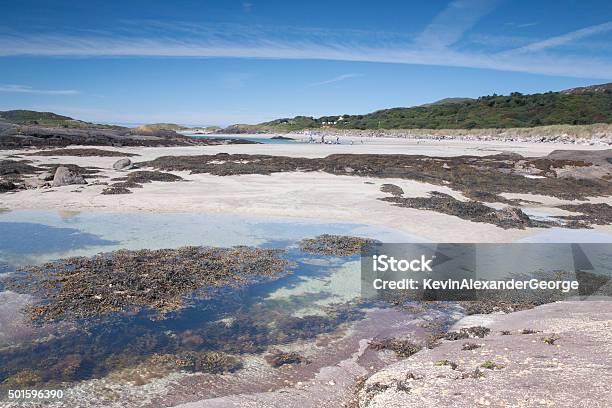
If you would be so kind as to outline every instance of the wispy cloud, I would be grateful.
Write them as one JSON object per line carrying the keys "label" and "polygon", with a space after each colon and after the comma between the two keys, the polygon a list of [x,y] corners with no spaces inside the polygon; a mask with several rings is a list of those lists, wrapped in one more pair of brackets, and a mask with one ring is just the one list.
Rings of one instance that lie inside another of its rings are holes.
{"label": "wispy cloud", "polygon": [[591,26],[564,34],[546,39],[541,41],[535,42],[512,51],[516,53],[531,53],[545,50],[546,49],[563,45],[574,42],[580,39],[598,34],[604,33],[612,30],[612,21],[601,24]]}
{"label": "wispy cloud", "polygon": [[506,25],[515,28],[525,28],[535,26],[539,24],[536,22],[516,23],[518,22],[507,22]]}
{"label": "wispy cloud", "polygon": [[346,73],[348,74],[343,74],[327,80],[322,81],[309,84],[309,86],[320,86],[334,83],[343,81],[349,79],[353,78],[362,77],[363,75],[364,74],[354,73]]}
{"label": "wispy cloud", "polygon": [[6,84],[0,84],[0,92],[19,93],[37,94],[58,95],[75,95],[81,93],[76,90],[52,90],[36,89],[32,87],[24,85]]}
{"label": "wispy cloud", "polygon": [[481,18],[498,5],[500,1],[478,0],[456,0],[443,10],[421,34],[409,36],[396,33],[373,33],[355,30],[298,29],[294,28],[199,24],[189,23],[181,24],[151,21],[126,23],[110,32],[98,31],[84,31],[60,34],[0,32],[0,57],[22,55],[45,56],[103,57],[110,56],[169,57],[209,57],[349,61],[385,63],[431,65],[474,68],[587,78],[612,79],[612,59],[605,53],[593,56],[582,53],[575,55],[568,53],[562,56],[545,53],[546,49],[610,30],[612,23],[605,23],[541,41],[524,45],[509,52],[497,49],[480,50],[464,46],[453,47]]}
{"label": "wispy cloud", "polygon": [[461,39],[465,32],[474,26],[482,17],[495,9],[502,2],[499,0],[454,0],[441,12],[434,19],[416,39],[416,43],[418,47],[439,48],[444,48],[452,45]]}

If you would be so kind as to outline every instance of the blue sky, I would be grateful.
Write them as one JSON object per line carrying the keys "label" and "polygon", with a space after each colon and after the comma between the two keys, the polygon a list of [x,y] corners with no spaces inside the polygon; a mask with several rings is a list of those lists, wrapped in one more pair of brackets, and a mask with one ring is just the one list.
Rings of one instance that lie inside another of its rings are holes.
{"label": "blue sky", "polygon": [[318,116],[328,114],[365,113],[381,108],[418,105],[447,97],[540,92],[612,81],[612,1],[457,0],[451,1],[227,1],[116,1],[0,0],[0,110],[19,108],[52,111],[85,120],[115,123],[174,122],[193,125],[251,123],[301,114]]}

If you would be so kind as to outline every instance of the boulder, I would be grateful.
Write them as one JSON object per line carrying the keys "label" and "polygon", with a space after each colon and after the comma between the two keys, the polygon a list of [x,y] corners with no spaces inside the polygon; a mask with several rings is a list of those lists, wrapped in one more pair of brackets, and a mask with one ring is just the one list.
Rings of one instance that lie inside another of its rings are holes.
{"label": "boulder", "polygon": [[24,182],[24,186],[28,189],[32,189],[41,188],[47,185],[48,184],[45,180],[38,177],[28,177],[23,180]]}
{"label": "boulder", "polygon": [[1,193],[18,189],[17,188],[17,186],[13,183],[11,181],[5,180],[0,179],[0,193]]}
{"label": "boulder", "polygon": [[43,172],[38,175],[38,179],[44,181],[52,181],[54,178],[54,173],[49,171],[44,171],[46,172]]}
{"label": "boulder", "polygon": [[127,170],[131,168],[132,168],[132,163],[130,159],[128,158],[122,158],[124,159],[120,159],[113,164],[113,169],[118,170]]}
{"label": "boulder", "polygon": [[56,170],[52,185],[54,187],[58,187],[67,185],[80,184],[87,184],[84,178],[80,175],[72,171],[68,167],[59,166]]}

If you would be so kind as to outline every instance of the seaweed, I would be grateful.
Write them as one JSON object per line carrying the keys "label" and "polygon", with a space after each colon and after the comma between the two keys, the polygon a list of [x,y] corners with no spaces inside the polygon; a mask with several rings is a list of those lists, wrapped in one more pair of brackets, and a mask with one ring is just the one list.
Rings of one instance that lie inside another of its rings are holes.
{"label": "seaweed", "polygon": [[351,256],[360,254],[362,250],[363,246],[372,244],[378,242],[378,241],[366,238],[346,236],[337,235],[323,234],[311,239],[304,239],[298,243],[301,251],[312,254],[323,255]]}
{"label": "seaweed", "polygon": [[233,248],[185,247],[176,249],[142,250],[133,251],[121,250],[92,257],[76,257],[24,268],[25,276],[17,276],[7,281],[7,287],[17,291],[37,293],[44,301],[30,307],[28,313],[32,320],[54,320],[67,317],[82,318],[147,307],[158,310],[161,316],[170,311],[181,309],[184,305],[183,297],[199,289],[208,287],[242,285],[257,276],[276,277],[289,267],[289,262],[279,257],[281,250],[238,247]]}
{"label": "seaweed", "polygon": [[385,339],[377,339],[371,340],[368,344],[368,348],[378,351],[386,350],[390,350],[394,352],[399,357],[406,358],[411,356],[421,350],[423,347],[409,340],[403,339],[387,338]]}

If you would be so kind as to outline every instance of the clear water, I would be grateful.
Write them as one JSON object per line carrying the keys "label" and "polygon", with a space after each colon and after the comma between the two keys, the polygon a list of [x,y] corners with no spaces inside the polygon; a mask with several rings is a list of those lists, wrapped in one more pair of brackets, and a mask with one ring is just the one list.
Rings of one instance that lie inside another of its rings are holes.
{"label": "clear water", "polygon": [[298,140],[277,139],[273,139],[270,137],[263,137],[260,135],[255,134],[251,135],[247,134],[232,135],[214,134],[200,134],[188,132],[182,134],[195,138],[218,139],[223,138],[242,139],[255,142],[266,144],[289,144],[302,143]]}
{"label": "clear water", "polygon": [[[360,303],[360,265],[358,257],[330,257],[309,255],[299,251],[296,242],[325,233],[370,237],[385,242],[425,242],[423,238],[393,230],[365,225],[306,220],[238,217],[239,216],[176,213],[164,214],[144,213],[132,214],[36,211],[0,212],[0,382],[24,370],[36,370],[47,385],[57,381],[77,381],[104,376],[113,370],[138,364],[154,353],[175,355],[187,351],[222,351],[238,355],[263,352],[270,347],[313,338],[334,331],[345,323],[362,319],[367,306]],[[32,328],[22,320],[23,308],[34,299],[2,290],[2,278],[18,267],[73,256],[87,256],[119,249],[174,248],[187,245],[229,247],[237,245],[289,248],[285,256],[296,264],[292,272],[276,280],[258,282],[239,289],[218,288],[209,299],[192,299],[187,308],[171,314],[164,320],[152,320],[153,311],[145,310],[130,315],[118,314],[71,323],[61,323]],[[612,234],[556,228],[543,231],[522,241],[535,242],[612,242]],[[58,369],[77,358],[80,362],[75,370]]]}
{"label": "clear water", "polygon": [[[344,323],[362,318],[361,305],[356,302],[360,292],[360,266],[358,257],[336,257],[314,256],[300,252],[296,245],[300,239],[326,233],[366,236],[385,241],[408,241],[423,242],[419,238],[388,229],[376,229],[365,225],[249,218],[231,216],[184,214],[59,213],[46,211],[14,211],[0,214],[0,301],[4,313],[0,311],[0,382],[26,369],[36,370],[48,385],[56,381],[75,381],[102,377],[112,370],[137,364],[154,353],[175,355],[185,351],[222,351],[234,354],[261,353],[271,346],[314,337],[335,330]],[[72,256],[86,256],[119,249],[172,248],[186,245],[202,245],[227,247],[237,245],[289,248],[285,256],[296,264],[292,272],[275,280],[261,281],[238,289],[218,288],[206,299],[193,298],[186,308],[168,315],[165,320],[152,320],[155,311],[143,310],[134,315],[116,314],[77,322],[55,323],[30,331],[21,326],[14,328],[15,320],[21,320],[24,303],[13,301],[19,296],[2,290],[1,272],[10,272],[21,266]],[[69,372],[57,368],[77,355],[79,360],[78,369]],[[56,337],[41,343],[35,340],[50,334]]]}
{"label": "clear water", "polygon": [[231,215],[207,214],[169,213],[164,214],[146,213],[59,212],[30,210],[22,210],[0,213],[0,262],[15,266],[43,262],[69,256],[85,256],[122,249],[144,249],[175,248],[188,245],[229,247],[238,245],[255,246],[284,246],[292,242],[326,233],[369,237],[389,242],[424,242],[419,237],[390,229],[372,227],[362,224],[331,223],[322,221],[245,217]]}

